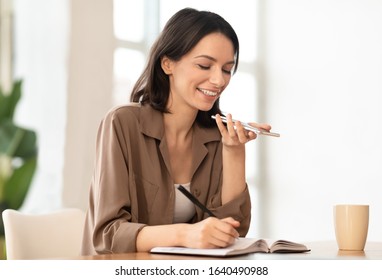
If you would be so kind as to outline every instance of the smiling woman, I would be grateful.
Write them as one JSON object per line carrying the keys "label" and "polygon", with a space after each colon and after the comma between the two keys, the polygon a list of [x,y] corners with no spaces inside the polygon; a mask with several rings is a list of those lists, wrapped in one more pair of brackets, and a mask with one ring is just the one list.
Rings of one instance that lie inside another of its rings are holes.
{"label": "smiling woman", "polygon": [[[15,75],[25,77],[24,87],[25,97],[20,105],[22,113],[16,116],[21,123],[36,129],[40,139],[38,168],[31,192],[23,209],[29,212],[42,212],[60,207],[61,205],[85,208],[88,203],[87,195],[94,159],[94,139],[100,118],[111,105],[125,104],[133,85],[142,71],[149,46],[158,33],[163,21],[167,20],[177,10],[190,5],[203,10],[216,10],[233,24],[241,40],[240,66],[229,86],[225,88],[221,102],[221,108],[225,111],[231,111],[239,118],[250,120],[257,120],[255,109],[257,97],[255,70],[256,39],[256,1],[247,1],[238,18],[239,7],[231,1],[221,0],[218,5],[212,5],[210,1],[139,1],[114,1],[114,15],[112,1],[101,1],[89,11],[85,8],[92,4],[91,0],[73,1],[69,7],[66,0],[53,1],[45,0],[34,2],[26,0],[15,1],[15,48],[14,63]],[[247,174],[249,186],[253,191],[254,177],[257,171],[255,157],[248,157]],[[130,13],[135,15],[138,20],[123,24],[118,21],[117,12],[121,14],[123,19],[131,19]],[[118,38],[113,38],[113,14],[115,26],[119,25]],[[253,155],[257,145],[248,146],[248,152]],[[129,6],[119,7],[117,3],[123,2]],[[114,52],[114,80],[112,80],[113,70],[113,50]],[[132,29],[140,34],[132,33]]]}
{"label": "smiling woman", "polygon": [[[35,212],[58,207],[62,204],[86,207],[89,181],[94,161],[94,140],[99,120],[110,106],[125,103],[143,68],[149,46],[167,21],[176,11],[187,6],[216,12],[224,17],[234,28],[240,40],[240,61],[237,71],[224,91],[220,103],[220,110],[233,113],[234,118],[245,120],[270,120],[286,137],[279,141],[260,139],[246,146],[247,157],[246,174],[249,188],[253,193],[251,236],[277,237],[281,235],[304,239],[331,239],[333,235],[330,219],[321,219],[333,201],[344,199],[343,194],[350,200],[356,202],[360,200],[372,204],[375,213],[382,213],[380,199],[382,144],[382,135],[378,122],[381,118],[381,58],[382,40],[378,29],[382,24],[382,1],[351,1],[352,5],[342,5],[340,1],[318,1],[246,0],[234,1],[176,0],[114,1],[125,3],[124,7],[114,6],[115,12],[119,12],[128,23],[118,22],[120,39],[113,38],[113,1],[103,0],[94,5],[94,0],[71,1],[63,0],[16,0],[14,8],[14,73],[25,78],[23,90],[25,94],[16,117],[23,125],[36,128],[39,136],[39,164],[32,192],[24,209]],[[382,225],[375,225],[370,237],[379,238],[382,234]],[[143,186],[150,190],[148,197],[155,192],[155,185],[144,181]],[[362,127],[368,134],[353,134],[354,127]],[[311,224],[301,229],[301,220]],[[122,34],[134,36],[125,38]],[[114,59],[114,77],[112,81]]]}
{"label": "smiling woman", "polygon": [[[225,18],[236,29],[240,42],[240,50],[239,67],[235,70],[232,64],[231,73],[235,75],[223,92],[224,97],[219,101],[222,112],[232,112],[236,119],[249,120],[257,120],[263,118],[262,114],[263,107],[259,107],[260,98],[258,89],[264,81],[259,74],[258,53],[258,9],[259,1],[241,0],[241,5],[237,5],[236,1],[221,0],[217,6],[216,1],[194,0],[180,0],[174,1],[170,0],[150,1],[149,5],[147,1],[129,2],[121,0],[114,0],[114,9],[115,17],[114,26],[117,45],[114,58],[114,89],[113,96],[115,105],[124,104],[144,66],[144,59],[157,35],[171,16],[180,9],[187,7],[217,12]],[[258,196],[258,186],[261,175],[261,167],[259,163],[259,158],[264,149],[261,149],[262,142],[246,146],[249,155],[246,160],[246,174],[254,203],[252,212],[254,216],[249,233],[254,234],[259,228],[258,208],[259,204],[256,200]]]}
{"label": "smiling woman", "polygon": [[[229,114],[227,126],[222,123],[219,99],[237,68],[239,55],[239,42],[235,31],[227,21],[216,13],[186,8],[177,12],[170,18],[151,49],[146,67],[134,86],[131,97],[132,104],[119,106],[110,110],[103,119],[98,132],[95,170],[90,192],[90,202],[84,236],[83,254],[98,254],[143,251],[147,251],[156,246],[181,246],[197,248],[210,248],[225,247],[233,243],[238,236],[245,236],[250,228],[251,204],[245,173],[245,144],[256,138],[256,133],[247,133],[239,122],[233,123]],[[193,216],[174,222],[174,218],[186,205],[175,203],[182,194],[175,189],[178,184],[188,185],[190,191],[217,217],[206,217],[203,211],[196,209]],[[271,129],[266,125],[259,125],[265,129]],[[211,115],[217,115],[216,121],[212,119]]]}

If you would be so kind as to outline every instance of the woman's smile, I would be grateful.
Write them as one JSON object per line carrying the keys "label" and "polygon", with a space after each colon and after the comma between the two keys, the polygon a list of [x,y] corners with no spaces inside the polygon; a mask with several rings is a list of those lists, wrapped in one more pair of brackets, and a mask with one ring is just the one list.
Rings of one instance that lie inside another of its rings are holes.
{"label": "woman's smile", "polygon": [[215,91],[199,88],[196,89],[201,92],[205,95],[212,97],[214,97],[219,96],[217,95],[221,92],[219,91]]}

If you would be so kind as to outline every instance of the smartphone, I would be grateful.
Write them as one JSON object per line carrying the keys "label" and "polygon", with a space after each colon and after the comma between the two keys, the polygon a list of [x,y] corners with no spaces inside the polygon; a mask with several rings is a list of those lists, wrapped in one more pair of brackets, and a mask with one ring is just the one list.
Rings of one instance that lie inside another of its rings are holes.
{"label": "smartphone", "polygon": [[[245,122],[240,121],[240,122],[246,130],[251,131],[257,134],[258,135],[263,135],[276,137],[280,137],[280,134],[278,133],[270,132],[260,128],[257,128]],[[221,115],[222,122],[227,123],[227,121],[226,117],[222,116]],[[213,115],[212,114],[211,118],[215,119],[217,118]],[[237,120],[232,119],[233,122],[236,122]]]}

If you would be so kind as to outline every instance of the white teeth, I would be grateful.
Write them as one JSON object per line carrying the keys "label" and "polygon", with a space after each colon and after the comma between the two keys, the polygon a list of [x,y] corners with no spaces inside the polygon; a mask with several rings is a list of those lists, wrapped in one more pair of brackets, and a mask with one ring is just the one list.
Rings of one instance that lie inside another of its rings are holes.
{"label": "white teeth", "polygon": [[210,90],[200,89],[200,88],[198,89],[206,95],[211,96],[215,96],[219,93],[218,92],[208,91]]}

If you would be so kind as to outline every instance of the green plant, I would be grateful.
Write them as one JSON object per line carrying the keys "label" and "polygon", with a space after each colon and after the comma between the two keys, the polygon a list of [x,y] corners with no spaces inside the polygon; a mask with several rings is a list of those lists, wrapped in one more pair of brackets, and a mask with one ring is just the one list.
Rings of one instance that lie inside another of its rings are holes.
{"label": "green plant", "polygon": [[[37,163],[37,137],[34,131],[16,125],[14,121],[14,115],[16,107],[21,97],[22,80],[14,81],[13,87],[10,93],[5,94],[0,87],[0,214],[3,210],[8,208],[13,209],[19,209],[23,203],[34,175]],[[3,221],[0,215],[0,237],[4,235]]]}

